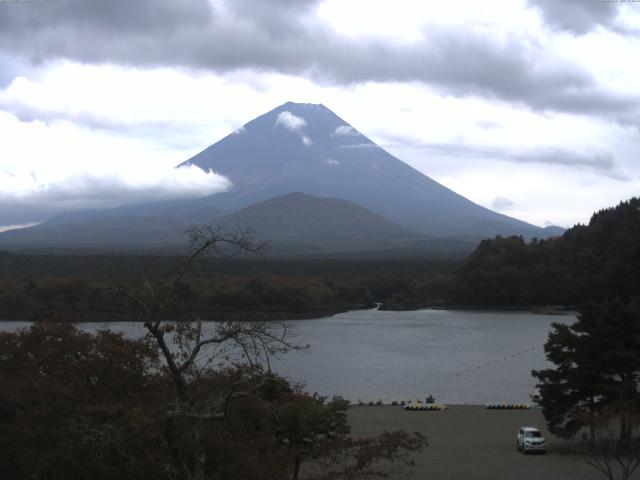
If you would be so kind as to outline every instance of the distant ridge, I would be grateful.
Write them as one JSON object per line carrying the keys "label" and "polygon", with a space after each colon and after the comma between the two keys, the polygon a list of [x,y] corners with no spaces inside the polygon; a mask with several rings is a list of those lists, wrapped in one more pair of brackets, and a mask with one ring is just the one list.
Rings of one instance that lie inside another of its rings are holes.
{"label": "distant ridge", "polygon": [[216,223],[226,226],[238,225],[249,228],[257,235],[266,238],[279,239],[297,238],[302,236],[320,239],[324,237],[334,238],[360,236],[364,237],[371,236],[383,238],[393,238],[410,235],[410,233],[381,216],[347,200],[311,196],[297,191],[258,203],[218,219]]}
{"label": "distant ridge", "polygon": [[342,251],[387,249],[416,240],[419,236],[411,233],[394,224],[385,218],[354,203],[346,200],[316,197],[296,192],[260,202],[218,219],[216,223],[228,230],[238,227],[249,231],[257,238],[270,240],[272,252],[316,253],[330,251]]}
{"label": "distant ridge", "polygon": [[108,217],[68,223],[44,223],[33,227],[8,231],[0,234],[0,246],[11,250],[26,251],[35,250],[49,252],[85,251],[89,252],[143,250],[185,249],[188,238],[184,233],[187,224],[174,219],[130,216]]}

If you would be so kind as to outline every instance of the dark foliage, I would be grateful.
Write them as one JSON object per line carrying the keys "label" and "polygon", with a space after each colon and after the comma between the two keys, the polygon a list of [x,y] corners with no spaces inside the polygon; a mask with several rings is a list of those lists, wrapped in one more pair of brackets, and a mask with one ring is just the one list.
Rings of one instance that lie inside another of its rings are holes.
{"label": "dark foliage", "polygon": [[[124,479],[223,478],[227,480],[251,480],[303,478],[384,478],[390,470],[383,464],[409,465],[410,454],[427,444],[421,435],[396,432],[369,439],[350,439],[345,413],[346,405],[308,396],[275,375],[256,368],[238,365],[220,369],[200,369],[198,376],[188,376],[189,410],[181,410],[170,374],[158,361],[156,350],[142,341],[127,340],[116,334],[103,332],[91,336],[68,325],[38,324],[20,332],[0,334],[0,476],[1,480]],[[202,470],[194,477],[189,467],[198,451],[207,453]]]}
{"label": "dark foliage", "polygon": [[598,212],[592,216],[588,226],[578,225],[566,231],[562,237],[526,242],[520,237],[498,237],[492,240],[484,240],[467,260],[454,280],[453,304],[498,307],[526,307],[540,305],[562,305],[566,307],[575,307],[594,299],[603,299],[612,291],[623,300],[627,301],[640,290],[640,198],[634,198],[615,207]]}
{"label": "dark foliage", "polygon": [[[212,259],[193,265],[192,275],[180,287],[185,300],[189,301],[189,308],[198,312],[202,318],[301,318],[321,316],[358,308],[371,308],[374,302],[382,302],[389,308],[403,309],[446,304],[449,294],[451,273],[455,265],[421,260],[334,260]],[[160,285],[174,273],[180,262],[178,257],[132,256],[105,255],[101,256],[16,255],[0,252],[0,319],[47,321],[102,321],[131,319],[131,315],[105,308],[110,300],[103,287],[137,283],[143,278]]]}
{"label": "dark foliage", "polygon": [[592,441],[596,438],[596,419],[606,411],[609,417],[614,416],[620,421],[619,438],[623,444],[631,435],[632,426],[628,420],[632,417],[637,418],[640,411],[640,296],[626,302],[616,297],[611,297],[604,302],[583,307],[579,313],[577,322],[571,325],[555,324],[545,347],[547,357],[556,367],[532,372],[538,380],[543,410],[550,432],[563,437],[573,437],[582,427],[589,427]]}
{"label": "dark foliage", "polygon": [[157,375],[158,360],[154,350],[142,343],[127,340],[116,334],[101,331],[95,337],[67,325],[49,325],[39,324],[17,334],[0,333],[0,477],[4,480],[30,478],[70,479],[93,478],[99,479],[142,478],[153,472],[148,467],[159,454],[152,449],[162,434],[161,426],[153,419],[161,414],[166,392]]}

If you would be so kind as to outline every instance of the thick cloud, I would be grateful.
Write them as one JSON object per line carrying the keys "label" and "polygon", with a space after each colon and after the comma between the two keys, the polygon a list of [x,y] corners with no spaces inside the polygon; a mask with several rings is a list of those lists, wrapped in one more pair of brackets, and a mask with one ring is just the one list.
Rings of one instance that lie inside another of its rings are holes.
{"label": "thick cloud", "polygon": [[290,130],[291,131],[297,131],[307,124],[304,118],[297,116],[288,111],[282,111],[277,117],[275,124],[277,126],[281,125]]}
{"label": "thick cloud", "polygon": [[[545,47],[531,39],[514,35],[499,37],[484,29],[431,27],[423,32],[423,39],[417,43],[401,44],[386,40],[343,37],[333,32],[313,15],[317,0],[277,0],[273,2],[231,1],[212,7],[208,0],[187,0],[88,2],[77,0],[34,0],[21,6],[0,5],[0,47],[37,62],[62,57],[84,62],[111,62],[141,66],[181,66],[223,72],[244,69],[281,72],[287,74],[304,75],[328,84],[353,84],[370,81],[389,82],[424,82],[448,94],[493,98],[526,105],[534,109],[608,115],[620,121],[634,121],[640,99],[610,92],[581,68],[555,56]],[[604,13],[615,11],[610,4],[602,4]],[[537,0],[539,4],[551,12],[548,2]]]}
{"label": "thick cloud", "polygon": [[115,173],[106,175],[98,175],[90,173],[81,173],[50,179],[42,179],[29,172],[16,173],[0,170],[0,225],[40,221],[62,211],[105,208],[134,203],[141,203],[160,200],[201,197],[224,191],[232,185],[228,179],[212,172],[205,172],[194,166],[143,172],[136,175],[131,172],[124,174]]}
{"label": "thick cloud", "polygon": [[571,32],[577,34],[585,34],[592,30],[598,26],[603,26],[608,28],[614,26],[618,13],[619,6],[621,2],[597,0],[528,0],[529,4],[539,9],[545,21],[553,27]]}
{"label": "thick cloud", "polygon": [[[46,31],[59,30],[61,45],[73,29],[73,35],[92,34],[100,35],[117,33],[128,35],[170,34],[179,28],[204,27],[211,21],[212,12],[207,0],[138,0],[134,2],[127,0],[110,0],[106,2],[96,2],[80,0],[31,0],[27,2],[7,2],[15,5],[2,5],[2,15],[0,15],[0,30],[23,31],[26,38],[29,34],[38,34]],[[92,38],[85,39],[85,46],[90,48]]]}
{"label": "thick cloud", "polygon": [[270,38],[277,38],[296,37],[304,34],[305,26],[297,20],[301,16],[310,13],[321,0],[273,0],[267,1],[245,0],[232,0],[228,4],[232,14],[237,19],[241,19],[251,24],[257,30],[267,33]]}

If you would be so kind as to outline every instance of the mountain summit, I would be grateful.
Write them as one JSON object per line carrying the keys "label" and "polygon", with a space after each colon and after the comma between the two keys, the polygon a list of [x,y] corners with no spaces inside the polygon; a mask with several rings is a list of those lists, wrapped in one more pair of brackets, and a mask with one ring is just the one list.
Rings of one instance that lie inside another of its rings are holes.
{"label": "mountain summit", "polygon": [[348,200],[359,204],[414,232],[440,236],[492,237],[497,234],[547,237],[543,229],[484,208],[455,193],[391,155],[323,105],[288,102],[253,120],[182,164],[192,164],[204,169],[210,169],[228,177],[235,184],[230,191],[215,196],[215,205],[221,210],[235,210],[277,196],[293,192]]}

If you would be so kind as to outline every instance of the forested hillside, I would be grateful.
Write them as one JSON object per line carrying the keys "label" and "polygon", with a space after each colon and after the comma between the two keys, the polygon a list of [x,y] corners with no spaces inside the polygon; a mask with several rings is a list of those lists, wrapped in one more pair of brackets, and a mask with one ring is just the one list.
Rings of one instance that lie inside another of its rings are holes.
{"label": "forested hillside", "polygon": [[[443,305],[448,297],[449,281],[457,264],[422,259],[372,260],[346,259],[297,259],[236,258],[212,259],[194,266],[192,274],[184,280],[181,291],[190,306],[204,318],[217,319],[233,316],[248,318],[301,318],[322,316],[356,308],[372,308],[375,302],[383,302],[391,308],[418,308],[424,305]],[[109,297],[107,289],[121,285],[135,284],[141,281],[160,282],[174,271],[182,261],[180,257],[121,255],[20,255],[0,252],[0,319],[81,321],[127,319],[128,315],[120,315],[107,305]]]}
{"label": "forested hillside", "polygon": [[615,207],[599,211],[593,215],[588,225],[578,225],[568,230],[561,237],[526,242],[520,237],[497,237],[492,240],[484,240],[464,264],[453,283],[452,302],[457,305],[470,305],[500,307],[547,305],[562,305],[566,307],[574,307],[594,299],[604,298],[613,291],[624,300],[629,298],[640,290],[640,198],[634,198]]}

